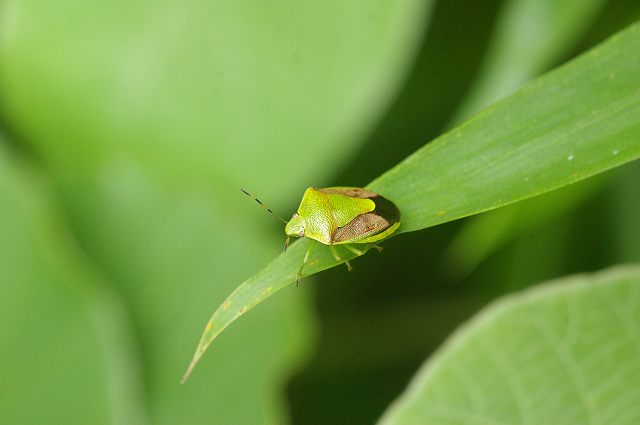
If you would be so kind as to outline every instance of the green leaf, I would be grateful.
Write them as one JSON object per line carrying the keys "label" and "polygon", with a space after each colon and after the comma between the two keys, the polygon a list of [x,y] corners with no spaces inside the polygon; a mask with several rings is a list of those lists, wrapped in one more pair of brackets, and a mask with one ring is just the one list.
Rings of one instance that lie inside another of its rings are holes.
{"label": "green leaf", "polygon": [[[358,140],[375,121],[397,89],[417,47],[432,2],[363,0],[346,3],[336,0],[309,5],[291,0],[270,4],[254,0],[248,3],[187,1],[153,6],[142,0],[122,2],[99,0],[89,11],[68,0],[52,3],[9,1],[4,2],[0,25],[2,64],[1,85],[6,116],[55,168],[90,172],[112,155],[127,155],[151,164],[174,182],[216,181],[235,196],[238,185],[247,186],[272,202],[292,190],[300,190],[300,178],[320,180],[356,151]],[[56,49],[42,47],[45,41],[56,45]],[[305,155],[294,155],[304,143]]]}
{"label": "green leaf", "polygon": [[121,298],[76,245],[42,176],[6,149],[6,141],[0,136],[0,240],[0,344],[2,351],[0,366],[0,424],[32,423],[99,424],[109,423],[130,424],[147,424],[141,380],[141,366],[132,342],[131,321]]}
{"label": "green leaf", "polygon": [[[507,99],[494,105],[459,127],[438,138],[374,181],[368,187],[394,201],[402,213],[402,225],[397,233],[413,231],[492,209],[556,189],[638,158],[640,154],[640,68],[640,25],[636,24],[564,66],[532,82]],[[301,242],[276,259],[258,274],[241,284],[214,313],[206,327],[186,376],[216,336],[234,320],[260,302],[292,283],[305,251],[306,242]],[[315,266],[307,268],[306,273],[312,274],[337,264],[324,250],[316,250],[312,260]]]}
{"label": "green leaf", "polygon": [[480,313],[453,335],[416,376],[408,389],[380,420],[381,425],[405,425],[431,423],[455,425],[494,424],[605,424],[610,425],[636,423],[640,420],[640,324],[640,265],[615,268],[598,274],[568,277],[499,300]]}
{"label": "green leaf", "polygon": [[[455,124],[481,108],[504,97],[566,55],[594,19],[594,15],[602,9],[603,0],[571,0],[567,1],[511,0],[503,5],[485,61],[473,86],[452,120]],[[446,260],[452,265],[451,270],[459,277],[467,275],[498,247],[522,233],[539,226],[575,208],[597,192],[603,185],[603,180],[593,180],[556,193],[534,198],[526,202],[504,208],[473,218],[465,224],[448,249]],[[539,31],[539,22],[545,22],[545,31]]]}
{"label": "green leaf", "polygon": [[[504,3],[501,9],[487,54],[477,79],[452,121],[457,124],[482,108],[510,94],[521,85],[550,67],[571,49],[603,6],[604,0],[511,0]],[[544,31],[539,30],[544,24]]]}
{"label": "green leaf", "polygon": [[[282,247],[268,230],[269,221],[237,190],[241,186],[251,189],[276,208],[290,192],[296,193],[305,182],[326,179],[356,150],[360,137],[385,109],[405,74],[421,36],[431,2],[368,0],[305,3],[292,0],[277,2],[211,2],[196,0],[156,3],[139,0],[98,0],[83,8],[71,0],[48,2],[7,0],[0,14],[0,84],[2,117],[52,177],[76,237],[86,254],[104,271],[132,314],[135,349],[142,357],[145,398],[140,404],[154,424],[272,424],[286,421],[283,385],[306,353],[314,335],[309,296],[294,293],[278,298],[239,325],[235,332],[219,342],[217,356],[186,386],[177,385],[203,317],[232,290],[236,283],[262,265]],[[31,399],[16,396],[16,405],[36,409]]]}
{"label": "green leaf", "polygon": [[401,232],[413,231],[492,209],[564,186],[635,159],[640,156],[640,72],[640,56],[634,53],[640,48],[640,25],[636,24],[571,62],[525,86],[515,94],[485,110],[469,121],[432,142],[374,181],[368,187],[392,199],[404,214]]}

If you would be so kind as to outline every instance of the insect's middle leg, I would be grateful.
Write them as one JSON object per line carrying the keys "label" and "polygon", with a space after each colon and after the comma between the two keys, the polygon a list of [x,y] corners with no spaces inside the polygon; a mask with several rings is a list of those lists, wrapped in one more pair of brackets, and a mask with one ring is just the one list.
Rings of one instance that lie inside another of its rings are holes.
{"label": "insect's middle leg", "polygon": [[352,267],[349,262],[350,261],[345,260],[341,257],[337,251],[336,247],[333,245],[329,245],[332,254],[338,263],[340,263],[344,262],[348,269],[348,271],[352,271]]}

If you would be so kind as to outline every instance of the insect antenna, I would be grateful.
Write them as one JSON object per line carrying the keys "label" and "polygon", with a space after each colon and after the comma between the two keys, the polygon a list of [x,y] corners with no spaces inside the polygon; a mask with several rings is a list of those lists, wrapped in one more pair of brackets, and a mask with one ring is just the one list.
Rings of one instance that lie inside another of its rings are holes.
{"label": "insect antenna", "polygon": [[256,197],[245,190],[241,188],[240,189],[244,194],[253,199],[263,208],[276,217],[285,224],[289,222],[285,220],[276,214],[266,205]]}

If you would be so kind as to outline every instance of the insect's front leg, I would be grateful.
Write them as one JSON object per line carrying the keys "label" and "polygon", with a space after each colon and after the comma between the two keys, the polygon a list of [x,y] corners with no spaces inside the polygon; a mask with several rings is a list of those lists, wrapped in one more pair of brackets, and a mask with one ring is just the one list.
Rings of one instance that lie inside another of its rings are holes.
{"label": "insect's front leg", "polygon": [[314,246],[315,245],[314,240],[310,239],[309,246],[306,252],[303,262],[297,274],[296,279],[296,286],[299,286],[299,282],[302,277],[302,273],[304,268],[307,263],[311,253]]}
{"label": "insect's front leg", "polygon": [[340,263],[344,262],[348,269],[348,271],[352,271],[352,267],[349,262],[350,261],[345,260],[339,255],[335,246],[333,245],[329,245],[332,254],[338,263]]}

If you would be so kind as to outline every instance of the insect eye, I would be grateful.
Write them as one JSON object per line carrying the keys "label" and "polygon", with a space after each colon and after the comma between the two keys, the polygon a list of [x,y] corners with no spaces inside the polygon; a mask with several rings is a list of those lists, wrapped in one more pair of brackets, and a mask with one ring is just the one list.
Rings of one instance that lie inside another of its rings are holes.
{"label": "insect eye", "polygon": [[293,218],[295,218],[299,216],[297,212],[293,214],[292,217]]}
{"label": "insect eye", "polygon": [[298,234],[300,238],[304,237],[305,233],[304,234],[304,230],[301,230]]}

